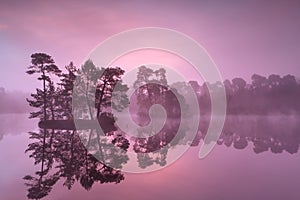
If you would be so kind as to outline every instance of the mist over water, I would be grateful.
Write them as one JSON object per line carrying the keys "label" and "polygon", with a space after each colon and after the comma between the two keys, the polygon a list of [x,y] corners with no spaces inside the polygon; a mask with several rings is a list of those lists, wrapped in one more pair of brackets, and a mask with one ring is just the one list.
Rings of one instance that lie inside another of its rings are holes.
{"label": "mist over water", "polygon": [[[131,198],[153,199],[153,195],[160,197],[166,197],[174,199],[181,199],[187,196],[192,199],[200,198],[211,199],[217,199],[221,198],[228,199],[250,199],[264,197],[278,200],[287,197],[296,200],[299,196],[298,190],[294,187],[300,183],[300,177],[297,172],[300,160],[298,155],[300,124],[300,118],[296,115],[253,116],[227,116],[223,131],[217,145],[207,158],[199,161],[197,154],[203,138],[209,118],[203,116],[197,136],[192,143],[192,148],[173,164],[162,170],[147,174],[136,175],[128,173],[123,174],[125,179],[118,184],[110,184],[106,186],[95,182],[90,190],[84,191],[80,182],[76,182],[70,191],[64,185],[66,175],[62,176],[50,193],[45,199],[68,198],[81,198],[98,199],[99,195],[111,199],[118,199],[125,194]],[[2,197],[6,199],[23,199],[27,192],[22,179],[27,173],[33,173],[36,168],[31,166],[33,160],[24,155],[24,148],[33,141],[28,139],[28,131],[38,130],[37,121],[27,119],[27,114],[15,115],[1,115],[1,124],[0,128],[2,137],[0,144],[1,151],[6,153],[1,154],[0,159],[2,165],[1,170],[9,172],[0,181]],[[157,159],[162,156],[154,153],[145,167],[159,164]],[[64,131],[56,131],[56,141],[64,142],[60,136],[69,137]],[[147,194],[142,190],[141,185],[147,188]],[[282,190],[273,189],[280,186]],[[68,151],[66,148],[57,151]],[[11,147],[15,151],[8,151]],[[18,194],[14,191],[18,189]]]}
{"label": "mist over water", "polygon": [[27,99],[29,97],[29,93],[27,93],[16,91],[6,91],[5,88],[4,88],[0,86],[0,114],[11,113],[27,113],[31,110],[32,110],[26,101],[26,97]]}

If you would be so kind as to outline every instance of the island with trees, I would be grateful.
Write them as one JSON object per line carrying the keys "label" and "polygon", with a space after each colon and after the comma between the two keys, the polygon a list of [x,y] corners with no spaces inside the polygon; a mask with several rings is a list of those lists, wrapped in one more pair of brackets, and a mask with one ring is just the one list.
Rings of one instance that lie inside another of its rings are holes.
{"label": "island with trees", "polygon": [[[241,78],[236,78],[215,83],[191,81],[185,82],[168,83],[166,72],[163,68],[157,69],[152,69],[145,66],[140,66],[133,86],[128,86],[121,81],[125,72],[123,68],[117,67],[104,68],[100,66],[95,66],[92,60],[88,60],[79,68],[71,62],[63,69],[58,67],[50,55],[43,53],[33,53],[31,57],[31,64],[25,72],[30,75],[35,75],[41,83],[40,87],[26,99],[32,109],[29,118],[39,118],[38,131],[29,133],[31,141],[26,151],[40,168],[34,175],[26,175],[24,179],[28,188],[27,197],[31,199],[39,199],[48,195],[56,183],[60,180],[69,190],[77,181],[85,190],[90,190],[95,183],[120,183],[125,178],[121,167],[128,162],[127,151],[130,149],[136,153],[140,168],[145,168],[154,164],[163,166],[167,164],[167,151],[157,153],[162,147],[179,145],[188,143],[196,147],[205,136],[208,128],[211,111],[210,93],[218,94],[221,89],[225,89],[227,102],[227,114],[223,131],[216,144],[231,146],[237,149],[244,149],[251,141],[255,153],[270,151],[274,153],[281,153],[285,151],[292,153],[297,153],[299,147],[300,139],[299,135],[300,127],[292,123],[284,129],[274,129],[270,120],[274,116],[281,115],[285,116],[284,123],[289,124],[294,117],[300,115],[300,85],[294,76],[290,75],[281,76],[273,75],[266,77],[255,74],[251,77],[252,82],[248,83]],[[141,126],[147,125],[149,121],[149,108],[156,103],[164,106],[167,116],[166,123],[162,129],[154,135],[149,137],[130,137],[117,127],[115,117],[112,112],[112,108],[120,111],[128,107],[133,115],[131,119]],[[183,130],[188,134],[189,130],[189,123],[199,123],[198,132],[193,141],[186,141],[183,135],[174,142],[174,138],[180,125],[181,109],[187,109],[190,116],[184,116],[187,120]],[[188,120],[196,114],[190,107],[191,91],[196,95],[201,116],[199,122]],[[114,152],[107,149],[108,144],[116,147]],[[98,122],[103,132],[102,135],[98,128],[93,125]],[[126,96],[129,89],[134,91],[131,97]],[[73,112],[74,103],[80,109]],[[116,101],[112,101],[112,94],[116,95]],[[252,118],[244,120],[244,116]],[[283,123],[282,120],[276,123]]]}

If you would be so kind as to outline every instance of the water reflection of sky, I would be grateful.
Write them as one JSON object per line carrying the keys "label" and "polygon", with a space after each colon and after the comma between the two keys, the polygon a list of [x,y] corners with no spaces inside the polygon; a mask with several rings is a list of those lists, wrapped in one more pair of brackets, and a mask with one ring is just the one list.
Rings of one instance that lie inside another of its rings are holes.
{"label": "water reflection of sky", "polygon": [[[270,151],[257,154],[252,151],[253,144],[249,143],[248,147],[242,150],[237,149],[223,145],[217,145],[207,158],[200,160],[197,158],[199,147],[193,147],[180,159],[170,166],[155,172],[144,174],[125,174],[125,180],[118,184],[94,184],[92,189],[89,191],[84,190],[77,182],[71,190],[62,186],[62,182],[59,181],[54,187],[50,195],[43,199],[119,199],[123,198],[130,199],[173,199],[210,199],[214,200],[225,199],[241,199],[245,200],[249,199],[284,199],[297,200],[300,196],[298,186],[300,183],[300,175],[298,172],[300,160],[298,154],[291,154],[285,151],[279,154],[275,154]],[[0,142],[0,156],[1,170],[0,189],[1,199],[26,199],[26,188],[22,179],[25,174],[32,173],[37,169],[33,164],[33,160],[28,158],[28,155],[23,155],[29,141],[26,130],[18,134],[5,134],[3,138]],[[21,123],[34,123],[31,121],[25,120]],[[24,126],[19,123],[18,126]]]}

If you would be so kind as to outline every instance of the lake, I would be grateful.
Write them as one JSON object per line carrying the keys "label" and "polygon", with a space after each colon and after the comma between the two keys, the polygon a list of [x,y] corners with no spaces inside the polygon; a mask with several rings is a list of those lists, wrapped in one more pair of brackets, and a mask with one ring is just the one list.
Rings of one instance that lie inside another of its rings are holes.
{"label": "lake", "polygon": [[[225,125],[223,135],[209,155],[203,159],[198,159],[198,155],[201,144],[192,146],[182,157],[172,164],[157,171],[138,174],[123,172],[124,179],[118,183],[94,183],[88,191],[76,180],[70,191],[64,184],[64,178],[60,178],[53,186],[52,190],[43,199],[59,200],[68,199],[86,199],[90,200],[103,199],[157,199],[171,199],[176,200],[187,199],[224,200],[261,200],[269,199],[276,200],[288,199],[295,200],[300,199],[299,187],[300,183],[300,157],[298,152],[300,129],[299,117],[291,116],[280,116],[262,117],[254,116],[242,117],[232,116]],[[25,184],[24,175],[33,174],[40,169],[40,164],[34,166],[34,159],[29,157],[30,153],[25,153],[28,144],[33,142],[28,133],[32,131],[38,131],[38,121],[29,119],[27,114],[9,114],[0,116],[0,159],[1,167],[0,190],[1,199],[5,200],[26,199],[28,188]],[[53,169],[59,166],[55,163]],[[243,142],[240,138],[246,138]]]}

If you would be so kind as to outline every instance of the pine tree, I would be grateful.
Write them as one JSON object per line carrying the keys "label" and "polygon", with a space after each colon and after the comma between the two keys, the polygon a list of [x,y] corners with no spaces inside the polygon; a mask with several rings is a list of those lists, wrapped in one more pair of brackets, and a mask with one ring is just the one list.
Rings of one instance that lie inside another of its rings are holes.
{"label": "pine tree", "polygon": [[31,113],[30,118],[34,118],[38,117],[43,120],[47,120],[50,118],[51,114],[48,113],[52,111],[47,111],[48,108],[47,105],[52,104],[53,99],[48,97],[53,97],[54,89],[53,81],[51,79],[50,75],[53,74],[58,76],[61,74],[61,70],[56,66],[54,60],[48,55],[44,53],[36,53],[31,55],[31,61],[32,65],[30,66],[26,72],[28,74],[40,74],[39,78],[37,79],[42,81],[43,85],[42,89],[37,89],[35,94],[30,95],[35,99],[33,100],[27,99],[31,107],[39,108],[42,109]]}
{"label": "pine tree", "polygon": [[76,79],[78,71],[77,67],[72,63],[74,62],[70,62],[70,64],[65,67],[67,71],[67,73],[63,73],[61,76],[60,84],[59,82],[58,84],[60,87],[58,92],[59,96],[58,101],[59,110],[58,111],[64,120],[65,119],[73,119],[72,112],[72,97],[75,79]]}
{"label": "pine tree", "polygon": [[[95,99],[96,99],[95,104],[95,106],[97,110],[97,118],[99,118],[102,109],[109,108],[112,106],[117,110],[121,110],[125,108],[128,104],[128,99],[126,93],[128,89],[127,85],[122,84],[121,77],[124,73],[125,71],[118,67],[114,68],[106,68],[103,72],[99,80],[96,90]],[[115,95],[114,97],[115,101],[113,103],[112,100],[113,94]]]}

